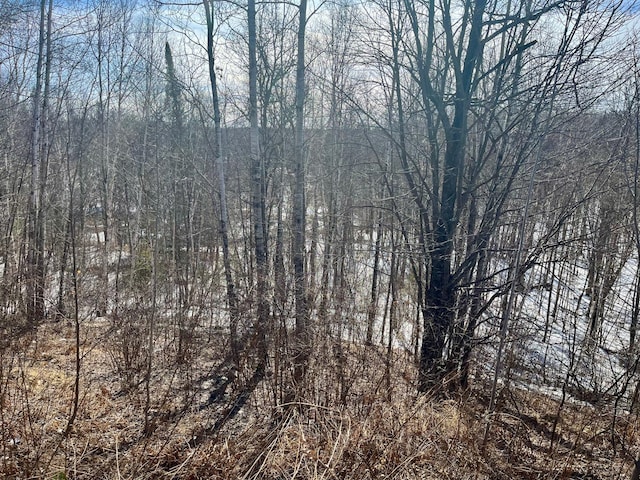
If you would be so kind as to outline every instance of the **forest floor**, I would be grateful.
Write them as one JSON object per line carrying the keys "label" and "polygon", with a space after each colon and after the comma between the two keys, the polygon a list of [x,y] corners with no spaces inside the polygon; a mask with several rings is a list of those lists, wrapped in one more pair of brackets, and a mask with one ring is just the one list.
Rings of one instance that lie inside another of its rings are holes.
{"label": "forest floor", "polygon": [[[470,390],[444,398],[415,394],[415,365],[404,353],[388,353],[375,347],[344,346],[336,356],[335,350],[319,348],[310,367],[310,397],[291,408],[277,406],[277,375],[267,376],[239,413],[227,422],[220,422],[221,415],[229,414],[220,403],[206,402],[214,381],[211,372],[225,346],[215,335],[201,340],[206,348],[193,348],[190,359],[177,367],[169,351],[156,351],[148,383],[145,365],[137,365],[138,371],[125,372],[115,352],[123,352],[117,340],[123,336],[108,319],[100,318],[85,322],[81,329],[81,360],[78,411],[71,427],[75,379],[75,342],[73,325],[66,322],[46,323],[0,351],[1,448],[0,477],[10,479],[455,479],[629,479],[635,450],[640,444],[639,414],[615,410],[615,406],[560,399],[514,386],[502,388],[496,413],[487,418],[489,382],[477,376]],[[135,332],[130,332],[129,342],[136,339]]]}

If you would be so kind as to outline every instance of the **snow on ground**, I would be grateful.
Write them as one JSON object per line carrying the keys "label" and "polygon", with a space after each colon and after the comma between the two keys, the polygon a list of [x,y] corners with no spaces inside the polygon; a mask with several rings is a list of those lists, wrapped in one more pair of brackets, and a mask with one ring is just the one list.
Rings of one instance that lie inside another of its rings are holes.
{"label": "snow on ground", "polygon": [[[636,381],[627,366],[634,361],[627,356],[633,291],[638,265],[637,259],[632,258],[625,265],[607,300],[602,324],[594,336],[588,334],[590,297],[585,293],[588,271],[585,265],[565,265],[566,270],[561,280],[556,276],[549,284],[545,284],[545,266],[536,266],[526,273],[523,291],[516,293],[515,306],[509,322],[508,338],[505,350],[506,375],[516,384],[554,396],[562,396],[562,389],[576,400],[603,401],[619,396],[628,402],[633,394]],[[476,357],[494,359],[497,351],[497,335],[501,313],[500,302],[495,301],[477,335],[494,339],[481,347]],[[478,365],[485,375],[492,374],[495,362]]]}
{"label": "snow on ground", "polygon": [[[506,353],[507,373],[511,381],[545,392],[559,392],[563,385],[570,385],[570,393],[577,397],[589,394],[606,396],[619,393],[630,378],[627,367],[635,361],[627,355],[631,312],[639,259],[631,258],[626,262],[607,300],[603,322],[592,342],[588,334],[588,319],[590,299],[586,292],[588,269],[585,261],[577,261],[556,264],[555,277],[549,278],[549,265],[537,264],[526,273],[523,288],[518,290],[511,315]],[[344,261],[346,287],[339,312],[330,305],[326,321],[332,322],[329,329],[349,342],[364,344],[367,335],[374,257],[375,236],[360,230],[360,244]],[[158,289],[159,320],[174,324],[176,318],[195,323],[204,329],[227,328],[229,323],[222,276],[210,266],[205,269],[210,284],[202,288],[197,306],[181,310],[177,305],[180,286],[162,283]],[[103,286],[100,279],[103,269],[95,267],[105,261],[101,231],[89,234],[82,259],[88,270],[78,272],[83,302],[81,319],[94,319]],[[397,350],[413,352],[417,336],[415,286],[407,267],[404,282],[399,281],[393,321],[392,347]],[[499,296],[486,312],[475,335],[481,340],[476,352],[476,359],[489,359],[476,362],[479,373],[490,376],[495,364],[501,315],[502,300]],[[379,277],[377,308],[373,328],[374,343],[385,345],[389,343],[391,292],[389,285],[391,271],[390,252],[384,250],[378,263]],[[106,257],[109,289],[114,288],[118,267],[121,275],[130,274],[131,262],[130,252],[109,251]],[[495,260],[491,266],[492,272],[498,272],[493,280],[495,285],[504,285],[508,282],[509,264],[506,260]],[[107,295],[107,309],[136,309],[137,299],[133,297],[116,299],[115,295]],[[59,287],[59,272],[53,272],[48,279],[51,308]],[[321,282],[321,268],[319,262],[316,266],[316,286]],[[321,240],[315,246],[320,256],[325,247]],[[285,316],[292,312],[289,304],[285,309]],[[631,396],[636,384],[625,393]],[[0,264],[0,272],[4,271],[4,264]],[[251,328],[248,321],[243,328]]]}

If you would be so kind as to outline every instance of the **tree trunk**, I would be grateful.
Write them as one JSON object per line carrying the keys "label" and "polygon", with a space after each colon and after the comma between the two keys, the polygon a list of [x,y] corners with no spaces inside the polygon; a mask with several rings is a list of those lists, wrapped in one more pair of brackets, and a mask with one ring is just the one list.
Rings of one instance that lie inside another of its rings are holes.
{"label": "tree trunk", "polygon": [[299,7],[299,24],[297,36],[296,96],[295,145],[295,174],[293,222],[294,220],[293,252],[296,334],[293,362],[294,368],[293,376],[295,389],[299,388],[305,378],[311,346],[310,330],[307,306],[306,278],[305,271],[306,245],[306,216],[305,183],[304,134],[305,63],[305,33],[307,18],[307,0],[301,0]]}
{"label": "tree trunk", "polygon": [[638,457],[634,462],[634,468],[632,472],[631,479],[632,480],[640,480],[640,457]]}
{"label": "tree trunk", "polygon": [[218,227],[222,243],[224,272],[225,276],[227,300],[229,309],[229,324],[232,355],[236,368],[239,362],[238,327],[239,315],[232,270],[229,246],[228,221],[228,214],[224,160],[222,153],[222,138],[221,117],[217,84],[217,75],[215,69],[214,38],[213,0],[203,0],[207,24],[207,49],[209,68],[209,77],[210,81],[214,114],[214,166],[218,176],[218,188],[219,218]]}
{"label": "tree trunk", "polygon": [[44,189],[46,182],[46,167],[43,160],[47,150],[44,140],[45,135],[48,88],[50,71],[52,0],[48,0],[49,6],[47,12],[47,0],[40,0],[40,19],[37,62],[36,71],[36,82],[33,100],[31,152],[31,169],[29,207],[27,275],[27,320],[32,326],[44,317],[44,217],[43,204]]}
{"label": "tree trunk", "polygon": [[[446,144],[444,160],[442,186],[438,200],[438,207],[433,226],[434,244],[430,258],[431,262],[431,271],[425,294],[424,327],[419,370],[419,392],[426,392],[442,381],[447,372],[443,364],[443,359],[446,333],[455,320],[456,304],[456,285],[451,275],[453,243],[457,232],[459,217],[459,179],[464,169],[464,162],[467,132],[467,117],[471,102],[472,83],[476,68],[482,57],[481,37],[485,0],[474,2],[465,59],[459,58],[460,64],[454,65],[456,81],[456,92],[453,109],[453,119],[444,133]],[[451,24],[447,24],[445,34],[452,38]],[[423,71],[421,75],[426,82],[429,72]],[[417,21],[414,14],[412,21],[415,32]],[[449,42],[449,48],[453,48],[453,39]],[[443,110],[440,114],[443,120],[445,114]]]}
{"label": "tree trunk", "polygon": [[368,310],[367,328],[366,337],[366,345],[373,345],[373,336],[377,311],[378,297],[379,269],[381,245],[383,233],[382,214],[380,211],[378,214],[377,228],[375,231],[376,238],[374,246],[373,272],[372,277],[370,295],[370,300]]}
{"label": "tree trunk", "polygon": [[256,376],[255,381],[259,382],[264,374],[267,358],[267,350],[266,337],[268,329],[269,315],[269,306],[266,300],[267,294],[267,276],[268,266],[265,215],[265,188],[264,167],[259,146],[259,131],[257,97],[257,73],[256,32],[256,0],[248,0],[248,8],[249,88],[250,155],[252,190],[252,209],[253,231],[256,267],[257,321],[255,325],[257,355]]}

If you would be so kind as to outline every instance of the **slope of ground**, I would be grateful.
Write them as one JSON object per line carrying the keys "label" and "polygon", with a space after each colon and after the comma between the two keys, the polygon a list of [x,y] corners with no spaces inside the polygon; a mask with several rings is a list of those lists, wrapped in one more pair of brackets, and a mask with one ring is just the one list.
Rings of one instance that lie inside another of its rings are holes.
{"label": "slope of ground", "polygon": [[404,354],[388,354],[374,347],[344,345],[337,357],[334,349],[317,349],[312,366],[308,398],[299,405],[274,407],[275,376],[267,376],[238,415],[224,424],[218,421],[227,411],[231,390],[222,400],[206,405],[212,385],[212,369],[225,347],[213,338],[205,341],[191,359],[190,366],[172,367],[173,362],[163,361],[164,352],[156,352],[148,385],[143,373],[133,385],[125,383],[114,359],[114,324],[106,319],[95,319],[82,325],[81,367],[79,409],[73,425],[67,430],[73,403],[75,342],[73,327],[63,322],[42,325],[37,332],[24,336],[1,351],[1,472],[4,479],[85,479],[383,479],[555,479],[560,478],[611,479],[630,478],[634,449],[640,442],[637,414],[617,410],[611,405],[594,405],[569,399],[561,400],[513,385],[502,388],[496,414],[486,417],[488,383],[480,374],[470,391],[449,398],[415,395],[415,367]]}

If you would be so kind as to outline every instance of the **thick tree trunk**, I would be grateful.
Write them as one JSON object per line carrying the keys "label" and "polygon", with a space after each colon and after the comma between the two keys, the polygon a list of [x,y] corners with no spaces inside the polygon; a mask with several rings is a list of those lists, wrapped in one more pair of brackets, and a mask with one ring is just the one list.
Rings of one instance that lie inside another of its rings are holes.
{"label": "thick tree trunk", "polygon": [[632,472],[631,479],[632,480],[640,480],[640,457],[639,457],[635,460],[634,464],[634,468]]}
{"label": "thick tree trunk", "polygon": [[427,392],[443,380],[446,373],[443,358],[446,332],[455,319],[455,294],[450,277],[450,256],[440,256],[432,259],[432,266],[430,284],[426,291],[425,298],[425,306],[423,314],[425,324],[423,334],[419,367],[419,392]]}
{"label": "thick tree trunk", "polygon": [[[481,0],[474,3],[466,53],[460,64],[454,65],[456,76],[456,91],[453,118],[445,133],[446,145],[438,213],[434,219],[434,246],[430,255],[431,265],[431,272],[425,296],[424,329],[419,371],[419,391],[425,392],[438,385],[447,373],[443,361],[446,333],[453,324],[456,314],[456,286],[451,274],[453,263],[452,253],[459,220],[459,183],[464,166],[467,131],[467,117],[471,102],[471,90],[476,68],[482,57],[481,35],[484,10],[487,1]],[[445,34],[453,39],[452,25],[447,25]],[[426,80],[429,72],[424,71],[422,75]],[[454,47],[451,39],[449,49]],[[440,121],[449,122],[442,117]],[[445,116],[444,110],[440,115]]]}

